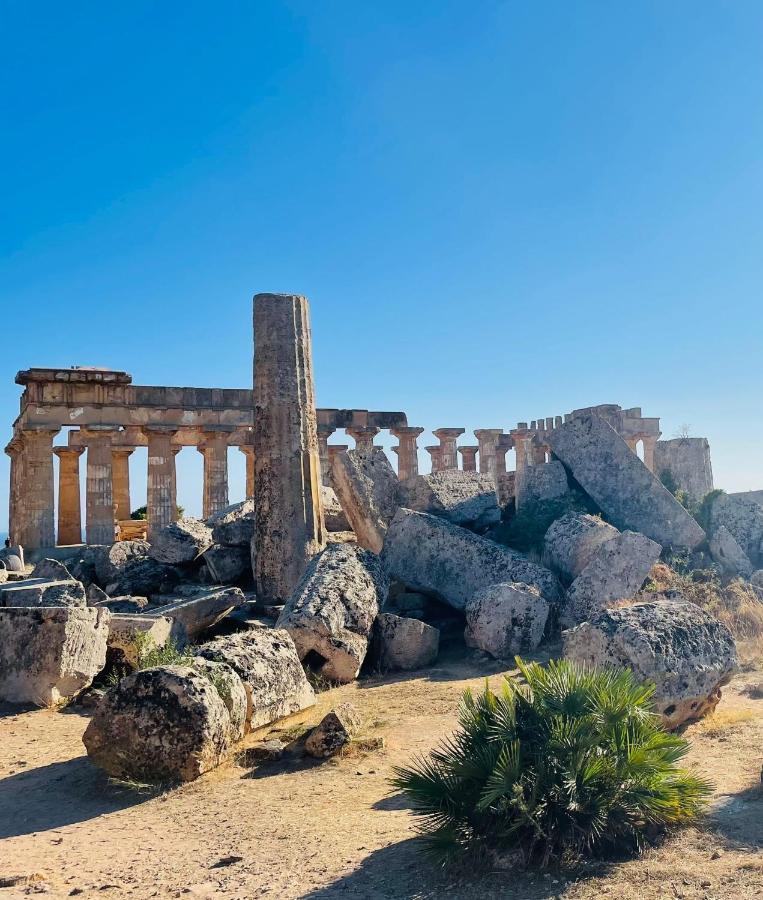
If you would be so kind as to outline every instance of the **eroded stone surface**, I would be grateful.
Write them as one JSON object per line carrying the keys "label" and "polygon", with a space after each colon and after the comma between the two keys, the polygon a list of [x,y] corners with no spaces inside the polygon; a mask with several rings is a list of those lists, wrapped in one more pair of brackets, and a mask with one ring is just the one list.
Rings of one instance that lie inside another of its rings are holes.
{"label": "eroded stone surface", "polygon": [[548,602],[558,602],[562,596],[561,585],[552,573],[518,553],[437,517],[401,508],[395,516],[386,535],[382,560],[390,575],[414,589],[433,593],[455,608],[463,610],[470,599],[480,590],[493,584],[518,581],[535,586]]}
{"label": "eroded stone surface", "polygon": [[413,670],[427,667],[433,664],[438,657],[440,633],[438,629],[417,619],[395,615],[390,613],[380,613],[375,622],[373,633],[373,661],[382,671]]}
{"label": "eroded stone surface", "polygon": [[725,525],[720,525],[713,532],[709,542],[710,553],[714,561],[726,575],[750,578],[754,570],[752,563],[736,539]]}
{"label": "eroded stone surface", "polygon": [[251,498],[242,502],[229,506],[207,520],[207,524],[212,530],[212,538],[215,544],[237,547],[250,547],[254,532],[254,502]]}
{"label": "eroded stone surface", "polygon": [[250,576],[252,571],[250,553],[250,546],[232,546],[214,545],[205,551],[203,557],[213,581],[219,584],[234,584]]}
{"label": "eroded stone surface", "polygon": [[185,518],[158,529],[152,530],[149,556],[159,562],[172,565],[193,562],[213,543],[212,530],[204,521],[194,518]]}
{"label": "eroded stone surface", "polygon": [[549,613],[549,605],[541,596],[537,587],[515,582],[505,582],[488,586],[477,592],[465,605],[466,627],[464,635],[467,646],[483,650],[495,658],[510,659],[519,654],[534,650],[542,639]]}
{"label": "eroded stone surface", "polygon": [[632,599],[647,578],[652,567],[659,558],[662,547],[642,534],[626,531],[598,546],[587,565],[569,588],[566,599],[560,610],[559,616],[561,627],[570,627],[593,617],[610,604],[617,601]]}
{"label": "eroded stone surface", "polygon": [[230,716],[223,700],[210,680],[190,666],[163,666],[139,671],[123,679],[105,694],[83,736],[83,742],[92,761],[114,777],[152,783],[192,780],[219,765],[227,755],[233,740]]}
{"label": "eroded stone surface", "polygon": [[557,461],[526,466],[517,471],[515,481],[515,493],[517,508],[529,504],[558,499],[569,493],[568,479],[563,464]]}
{"label": "eroded stone surface", "polygon": [[343,532],[352,531],[346,515],[333,488],[321,484],[320,492],[321,493],[325,524],[328,532]]}
{"label": "eroded stone surface", "polygon": [[132,669],[138,668],[141,661],[141,654],[153,649],[161,649],[173,640],[180,645],[183,641],[179,640],[180,630],[175,627],[172,619],[160,615],[112,612],[109,622],[108,640],[107,645],[109,650],[117,653],[119,659]]}
{"label": "eroded stone surface", "polygon": [[378,556],[353,544],[330,544],[311,563],[305,575],[279,617],[276,627],[286,629],[294,640],[299,657],[329,680],[344,683],[356,679],[367,652],[371,628],[388,591],[388,579]]}
{"label": "eroded stone surface", "polygon": [[232,740],[237,741],[244,737],[249,727],[247,717],[249,706],[247,691],[239,675],[226,663],[201,657],[195,657],[192,667],[211,681],[224,703],[229,714]]}
{"label": "eroded stone surface", "polygon": [[595,415],[583,415],[548,432],[546,438],[553,452],[566,466],[580,485],[616,527],[642,533],[664,546],[693,549],[706,538],[699,525],[631,450],[625,442],[605,420]]}
{"label": "eroded stone surface", "polygon": [[180,582],[180,574],[174,566],[147,557],[133,559],[124,566],[115,580],[105,585],[106,593],[112,597],[123,596],[152,596],[156,594],[162,594],[172,590]]}
{"label": "eroded stone surface", "polygon": [[361,726],[362,721],[359,711],[350,703],[343,703],[330,711],[308,737],[305,744],[305,749],[308,754],[317,758],[327,758],[334,755],[350,742]]}
{"label": "eroded stone surface", "polygon": [[447,470],[427,475],[418,475],[407,480],[403,486],[403,505],[407,508],[441,517],[454,524],[482,533],[500,521],[501,513],[498,502],[495,478],[490,474],[455,470]]}
{"label": "eroded stone surface", "polygon": [[99,584],[103,587],[117,580],[125,569],[134,562],[148,557],[150,546],[146,540],[131,540],[118,542],[110,546],[104,546],[94,547],[91,557]]}
{"label": "eroded stone surface", "polygon": [[32,573],[31,577],[51,581],[69,581],[74,580],[71,574],[65,565],[56,559],[46,558],[36,564]]}
{"label": "eroded stone surface", "polygon": [[39,706],[52,706],[75,695],[91,683],[95,675],[103,669],[105,662],[110,612],[95,608],[0,608],[0,699],[13,703],[33,703]]}
{"label": "eroded stone surface", "polygon": [[201,589],[192,597],[173,598],[169,603],[156,607],[151,611],[155,614],[166,616],[172,619],[184,628],[188,638],[194,639],[226,616],[234,609],[245,604],[245,598],[243,593],[237,586],[220,589]]}
{"label": "eroded stone surface", "polygon": [[558,575],[565,585],[571,583],[585,568],[600,545],[615,538],[620,531],[596,516],[574,512],[570,512],[554,521],[544,536],[543,562]]}
{"label": "eroded stone surface", "polygon": [[685,601],[664,600],[605,610],[594,621],[583,623],[563,633],[564,656],[580,663],[599,666],[613,665],[631,668],[638,678],[656,684],[655,710],[662,715],[667,727],[674,728],[686,722],[700,718],[713,710],[720,700],[721,688],[731,677],[737,665],[736,644],[727,628],[695,604]]}
{"label": "eroded stone surface", "polygon": [[725,526],[740,546],[754,566],[763,565],[763,506],[748,497],[720,494],[712,503],[710,518],[710,533],[715,533],[721,526]]}
{"label": "eroded stone surface", "polygon": [[81,583],[72,579],[64,581],[32,578],[0,585],[0,606],[37,607],[83,607],[87,605],[85,589]]}

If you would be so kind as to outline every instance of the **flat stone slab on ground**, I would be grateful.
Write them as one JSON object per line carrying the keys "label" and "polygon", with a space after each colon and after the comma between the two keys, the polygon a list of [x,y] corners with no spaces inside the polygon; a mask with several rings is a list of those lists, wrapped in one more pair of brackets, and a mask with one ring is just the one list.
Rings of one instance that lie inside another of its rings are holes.
{"label": "flat stone slab on ground", "polygon": [[0,606],[31,607],[85,607],[87,603],[85,589],[81,583],[72,579],[66,581],[31,578],[15,582],[8,582],[0,586]]}
{"label": "flat stone slab on ground", "polygon": [[153,608],[151,614],[166,616],[172,619],[184,628],[188,638],[192,640],[214,625],[236,608],[244,604],[246,599],[242,591],[237,586],[221,589],[210,589],[191,597],[174,599],[170,602]]}

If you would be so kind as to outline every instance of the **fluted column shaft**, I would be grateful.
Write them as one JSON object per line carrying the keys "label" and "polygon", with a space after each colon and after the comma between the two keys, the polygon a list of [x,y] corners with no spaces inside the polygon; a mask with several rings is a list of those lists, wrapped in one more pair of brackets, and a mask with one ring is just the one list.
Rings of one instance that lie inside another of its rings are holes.
{"label": "fluted column shaft", "polygon": [[86,536],[88,544],[112,544],[115,537],[114,516],[112,441],[114,429],[99,429],[96,425],[82,431],[82,436],[86,443],[87,449],[86,514]]}
{"label": "fluted column shaft", "polygon": [[250,446],[242,446],[238,449],[246,456],[246,498],[253,498],[255,486],[255,461],[254,448]]}
{"label": "fluted column shaft", "polygon": [[643,436],[642,440],[644,452],[644,463],[653,473],[654,469],[654,457],[657,440],[657,438],[653,436]]}
{"label": "fluted column shaft", "polygon": [[321,473],[321,481],[324,486],[330,486],[330,466],[329,459],[328,438],[337,430],[332,426],[319,424],[317,427],[317,436]]}
{"label": "fluted column shaft", "polygon": [[226,508],[228,504],[228,483],[227,434],[223,432],[206,432],[203,443],[198,448],[204,458],[203,516],[207,518]]}
{"label": "fluted column shaft", "polygon": [[156,426],[144,428],[148,446],[147,495],[147,517],[149,525],[149,537],[151,531],[165,526],[175,521],[177,507],[175,461],[177,449],[171,444],[175,429]]}
{"label": "fluted column shaft", "polygon": [[442,449],[440,445],[431,445],[425,447],[426,452],[429,453],[431,460],[431,473],[435,474],[442,471],[441,460],[441,451]]}
{"label": "fluted column shaft", "polygon": [[19,544],[22,530],[22,512],[20,500],[21,485],[23,478],[23,440],[16,435],[7,446],[5,451],[10,458],[9,512],[9,536],[12,544]]}
{"label": "fluted column shaft", "polygon": [[473,432],[477,438],[479,445],[479,472],[497,477],[496,460],[496,448],[503,429],[478,429]]}
{"label": "fluted column shaft", "polygon": [[58,527],[57,544],[62,545],[75,545],[82,542],[80,483],[80,458],[85,448],[65,447],[55,447],[54,452],[59,458],[58,509]]}
{"label": "fluted column shaft", "polygon": [[135,448],[112,448],[113,486],[114,512],[114,518],[118,521],[129,519],[131,514],[130,485],[129,459]]}
{"label": "fluted column shaft", "polygon": [[434,431],[433,433],[440,443],[440,471],[458,469],[458,462],[457,449],[456,445],[458,437],[464,433],[466,429],[460,428],[442,428]]}
{"label": "fluted column shaft", "polygon": [[419,474],[417,447],[417,439],[423,433],[424,427],[407,427],[392,428],[391,432],[399,441],[399,446],[395,450],[398,456],[398,476],[400,480],[405,480]]}
{"label": "fluted column shaft", "polygon": [[464,472],[477,472],[477,465],[476,456],[479,449],[479,446],[463,446],[458,448],[458,452],[462,455],[462,468]]}
{"label": "fluted column shaft", "polygon": [[59,429],[43,429],[23,430],[23,462],[22,477],[19,484],[19,500],[21,508],[21,545],[30,549],[55,546],[54,493],[54,478],[52,442]]}

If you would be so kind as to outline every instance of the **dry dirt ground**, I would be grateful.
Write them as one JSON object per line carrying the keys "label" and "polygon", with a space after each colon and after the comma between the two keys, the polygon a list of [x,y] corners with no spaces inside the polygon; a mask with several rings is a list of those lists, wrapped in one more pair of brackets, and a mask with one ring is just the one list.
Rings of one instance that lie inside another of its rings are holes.
{"label": "dry dirt ground", "polygon": [[[690,762],[715,781],[717,788],[711,813],[702,827],[678,834],[638,859],[615,860],[578,870],[543,875],[493,871],[466,878],[432,869],[416,848],[414,822],[402,799],[391,792],[388,782],[392,766],[429,749],[455,726],[454,710],[463,689],[498,671],[495,666],[451,657],[434,669],[404,677],[371,678],[321,694],[317,708],[279,725],[281,736],[293,735],[302,723],[312,724],[339,699],[351,699],[365,715],[367,736],[384,736],[386,748],[369,754],[360,750],[328,763],[308,762],[294,753],[284,762],[247,766],[244,756],[191,784],[160,794],[144,794],[110,783],[86,758],[80,738],[88,721],[83,711],[0,711],[0,900],[32,896],[99,898],[326,898],[583,898],[743,898],[763,896],[763,796],[759,779],[763,754],[763,667],[749,667],[728,686],[714,718],[687,729],[694,746]],[[251,735],[244,746],[257,742]]]}

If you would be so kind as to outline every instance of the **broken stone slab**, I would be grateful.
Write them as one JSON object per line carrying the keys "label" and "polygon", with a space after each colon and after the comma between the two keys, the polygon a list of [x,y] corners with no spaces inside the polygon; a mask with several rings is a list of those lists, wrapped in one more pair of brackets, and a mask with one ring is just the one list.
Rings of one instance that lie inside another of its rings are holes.
{"label": "broken stone slab", "polygon": [[252,570],[250,554],[250,546],[227,546],[216,544],[204,551],[203,558],[212,581],[219,584],[234,584],[247,577],[251,578]]}
{"label": "broken stone slab", "polygon": [[152,609],[152,614],[166,616],[183,626],[189,639],[194,640],[204,631],[214,625],[236,608],[243,605],[246,601],[243,592],[236,586],[222,589],[208,590],[193,597],[178,599]]}
{"label": "broken stone slab", "polygon": [[233,741],[233,731],[227,707],[214,685],[205,675],[189,666],[160,666],[139,671],[124,678],[103,697],[82,738],[90,759],[112,777],[146,783],[190,781],[219,765],[227,756]]}
{"label": "broken stone slab", "polygon": [[90,557],[95,568],[96,577],[100,586],[104,587],[117,580],[125,569],[137,560],[145,559],[149,556],[150,544],[144,540],[129,540],[115,543],[110,546],[100,546],[92,548]]}
{"label": "broken stone slab", "polygon": [[413,510],[439,516],[454,524],[481,533],[500,522],[501,514],[494,476],[488,474],[449,470],[431,474],[414,476],[403,483],[404,501],[402,505]]}
{"label": "broken stone slab", "polygon": [[440,633],[438,629],[414,618],[400,616],[389,613],[380,613],[375,622],[372,643],[372,653],[374,662],[382,671],[413,670],[428,667],[436,661],[439,650]]}
{"label": "broken stone slab", "polygon": [[737,542],[754,567],[763,566],[763,506],[749,498],[724,494],[720,494],[712,502],[710,513],[710,533],[714,534],[721,526],[725,526]]}
{"label": "broken stone slab", "polygon": [[254,534],[254,502],[251,498],[236,504],[230,505],[205,521],[212,530],[212,541],[216,544],[233,547],[250,547]]}
{"label": "broken stone slab", "polygon": [[89,606],[93,606],[98,605],[110,599],[107,593],[95,583],[92,583],[86,586],[86,601]]}
{"label": "broken stone slab", "polygon": [[89,605],[109,609],[112,613],[127,614],[138,614],[144,611],[149,604],[147,597],[133,596],[127,596],[110,598],[106,595],[106,600],[93,603],[89,603]]}
{"label": "broken stone slab", "polygon": [[126,564],[115,580],[105,586],[106,593],[111,596],[152,596],[156,594],[164,594],[176,587],[180,580],[180,574],[176,568],[168,564],[159,562],[149,557],[135,559]]}
{"label": "broken stone slab", "polygon": [[330,711],[309,735],[305,744],[305,749],[308,754],[316,758],[328,758],[335,755],[350,742],[361,726],[362,718],[357,709],[350,703],[346,702],[339,705]]}
{"label": "broken stone slab", "polygon": [[247,691],[242,680],[230,666],[223,662],[211,660],[198,656],[193,661],[193,668],[202,674],[213,684],[226,707],[230,718],[231,737],[234,742],[243,738],[248,730],[247,716],[249,705]]}
{"label": "broken stone slab", "polygon": [[151,614],[138,614],[112,613],[109,623],[108,650],[113,651],[119,659],[133,669],[139,668],[142,662],[141,655],[152,649],[162,649],[172,642],[181,647],[185,642],[184,630],[168,617]]}
{"label": "broken stone slab", "polygon": [[466,622],[464,637],[466,646],[482,650],[497,659],[510,659],[519,654],[534,650],[542,640],[550,608],[541,595],[537,587],[517,582],[505,582],[488,586],[479,591],[467,602],[465,610]]}
{"label": "broken stone slab", "polygon": [[559,612],[559,620],[562,627],[568,628],[594,617],[610,604],[620,600],[629,600],[638,592],[647,578],[652,567],[658,561],[662,547],[642,534],[626,531],[599,545],[587,565],[569,588],[566,599]]}
{"label": "broken stone slab", "polygon": [[640,680],[652,682],[657,687],[654,697],[655,711],[662,716],[666,727],[675,728],[684,723],[696,720],[713,711],[721,698],[721,687],[729,681],[736,669],[737,657],[734,640],[727,628],[697,605],[686,601],[661,600],[605,610],[593,622],[585,622],[563,633],[564,656],[579,663],[597,666],[616,666],[630,668]]}
{"label": "broken stone slab", "polygon": [[12,607],[85,607],[87,604],[84,586],[79,582],[72,579],[65,581],[53,581],[42,578],[32,578],[0,585],[0,606]]}
{"label": "broken stone slab", "polygon": [[570,584],[583,570],[588,564],[600,545],[617,537],[620,531],[604,521],[600,517],[576,512],[569,512],[553,522],[544,536],[543,563],[558,575],[564,584]]}
{"label": "broken stone slab", "polygon": [[74,580],[71,574],[65,565],[56,559],[46,558],[37,563],[32,572],[31,577],[37,579],[41,579],[49,581],[70,581]]}
{"label": "broken stone slab", "polygon": [[377,554],[381,552],[387,528],[402,500],[401,484],[384,451],[377,446],[367,451],[352,450],[334,455],[331,470],[332,485],[360,546]]}
{"label": "broken stone slab", "polygon": [[307,679],[300,663],[294,643],[288,633],[282,629],[262,628],[218,638],[199,648],[198,655],[206,659],[225,663],[233,669],[242,681],[247,692],[247,725],[252,729],[263,726],[314,705],[315,694]]}
{"label": "broken stone slab", "polygon": [[546,433],[546,439],[553,452],[567,468],[578,483],[616,527],[642,533],[663,546],[693,549],[706,538],[704,532],[694,519],[630,449],[626,443],[604,419],[593,414],[572,420]]}
{"label": "broken stone slab", "polygon": [[74,696],[89,685],[105,665],[110,613],[105,610],[77,607],[33,608],[0,608],[0,699],[12,703],[31,703],[41,706],[53,706]]}
{"label": "broken stone slab", "polygon": [[754,568],[750,560],[733,535],[725,525],[719,525],[712,534],[709,543],[709,549],[713,560],[721,569],[724,574],[731,576],[739,576],[748,578],[752,575]]}
{"label": "broken stone slab", "polygon": [[562,498],[570,492],[566,471],[561,462],[555,460],[550,462],[525,467],[517,471],[515,479],[515,496],[517,509],[528,504],[543,502]]}
{"label": "broken stone slab", "polygon": [[386,535],[382,560],[390,576],[417,590],[433,593],[455,609],[463,610],[468,602],[480,590],[491,585],[506,582],[520,582],[535,586],[549,603],[559,603],[563,593],[557,578],[550,571],[532,562],[519,553],[434,516],[401,508],[392,521]]}
{"label": "broken stone slab", "polygon": [[161,563],[175,565],[193,562],[213,543],[212,529],[201,520],[193,518],[184,518],[158,529],[151,534],[149,557]]}
{"label": "broken stone slab", "polygon": [[325,524],[328,532],[349,532],[351,529],[346,515],[333,488],[321,484],[320,489]]}
{"label": "broken stone slab", "polygon": [[300,659],[331,682],[345,683],[357,677],[367,652],[371,629],[388,591],[388,580],[378,556],[353,544],[331,544],[315,557],[278,619],[276,627],[286,629],[292,637]]}

